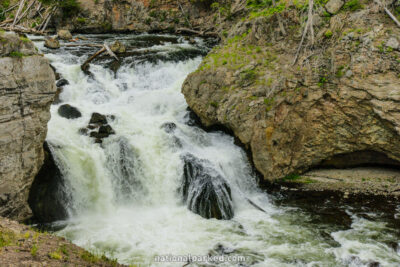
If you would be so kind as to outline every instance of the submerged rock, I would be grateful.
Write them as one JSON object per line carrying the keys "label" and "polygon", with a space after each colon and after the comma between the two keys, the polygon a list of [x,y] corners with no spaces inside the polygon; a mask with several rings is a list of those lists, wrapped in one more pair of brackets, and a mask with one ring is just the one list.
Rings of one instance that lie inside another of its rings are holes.
{"label": "submerged rock", "polygon": [[44,145],[45,157],[44,163],[34,180],[29,195],[28,203],[33,212],[35,220],[42,223],[48,223],[65,219],[68,217],[67,207],[69,199],[66,194],[62,174],[54,159],[48,144],[46,141]]}
{"label": "submerged rock", "polygon": [[57,87],[62,87],[66,85],[70,85],[69,84],[68,80],[67,80],[63,78],[59,80],[58,80],[56,84]]}
{"label": "submerged rock", "polygon": [[170,133],[174,132],[177,127],[175,123],[171,122],[168,122],[163,124],[162,123],[161,128],[165,130],[166,133]]}
{"label": "submerged rock", "polygon": [[68,104],[63,104],[65,105],[61,105],[58,110],[58,114],[62,117],[69,119],[73,119],[78,118],[82,116],[80,111],[76,108]]}
{"label": "submerged rock", "polygon": [[106,116],[96,112],[94,112],[93,114],[92,112],[91,118],[89,122],[89,124],[107,124],[107,118]]}
{"label": "submerged rock", "polygon": [[210,164],[205,160],[201,160],[190,154],[187,154],[182,157],[184,163],[183,172],[182,183],[179,190],[182,196],[183,201],[187,204],[188,208],[195,213],[207,219],[212,218],[228,220],[232,218],[234,214],[231,196],[231,191],[229,186],[224,179],[224,178],[217,174],[211,169],[207,169],[204,165]]}
{"label": "submerged rock", "polygon": [[114,179],[112,180],[114,191],[118,200],[123,202],[134,198],[143,193],[143,186],[140,181],[140,178],[143,174],[140,166],[141,164],[139,158],[126,138],[121,137],[114,142],[106,144],[105,153],[107,156],[107,167],[110,171]]}

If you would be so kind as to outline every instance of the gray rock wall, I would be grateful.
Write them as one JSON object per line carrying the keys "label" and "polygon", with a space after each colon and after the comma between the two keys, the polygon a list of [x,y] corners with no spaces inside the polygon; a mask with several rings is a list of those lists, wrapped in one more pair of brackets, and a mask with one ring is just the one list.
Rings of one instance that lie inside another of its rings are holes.
{"label": "gray rock wall", "polygon": [[50,118],[49,108],[54,98],[56,90],[54,73],[50,67],[48,60],[38,53],[32,42],[25,38],[12,33],[0,32],[0,216],[6,216],[14,219],[21,220],[28,218],[31,214],[27,201],[29,190],[35,176],[43,163],[43,144],[47,131],[47,124]]}

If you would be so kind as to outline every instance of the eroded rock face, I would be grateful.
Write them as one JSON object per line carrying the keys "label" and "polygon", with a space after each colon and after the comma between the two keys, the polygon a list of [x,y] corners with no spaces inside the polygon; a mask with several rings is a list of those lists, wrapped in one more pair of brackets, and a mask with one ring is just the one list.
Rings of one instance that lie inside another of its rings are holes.
{"label": "eroded rock face", "polygon": [[[239,22],[233,27],[223,45],[214,49],[204,60],[198,71],[188,76],[182,90],[189,105],[206,126],[223,125],[231,130],[251,152],[255,166],[267,180],[276,180],[292,173],[298,173],[327,162],[347,162],[348,166],[363,164],[390,164],[400,161],[400,66],[397,61],[400,53],[383,45],[400,34],[400,30],[381,13],[373,13],[373,3],[361,10],[341,12],[315,28],[316,44],[313,50],[303,49],[297,63],[293,64],[299,41],[293,36],[300,36],[302,28],[296,26],[300,18],[296,10],[288,8],[281,15],[287,18],[282,22],[288,32],[284,35],[279,29],[278,21],[275,16]],[[386,156],[374,159],[377,154]]]}
{"label": "eroded rock face", "polygon": [[18,220],[22,220],[32,215],[27,203],[29,190],[33,180],[42,165],[44,155],[42,146],[47,132],[47,123],[50,118],[49,108],[54,97],[56,90],[54,73],[50,67],[48,60],[38,54],[32,42],[15,34],[0,32],[0,142],[0,216],[7,216]]}

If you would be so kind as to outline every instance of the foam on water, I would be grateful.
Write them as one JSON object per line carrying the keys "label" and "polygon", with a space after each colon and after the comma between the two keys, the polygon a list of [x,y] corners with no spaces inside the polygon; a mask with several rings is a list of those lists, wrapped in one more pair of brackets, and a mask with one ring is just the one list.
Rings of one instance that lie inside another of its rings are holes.
{"label": "foam on water", "polygon": [[[201,56],[178,62],[169,61],[165,62],[122,65],[116,76],[101,64],[91,64],[92,79],[80,71],[80,65],[88,55],[77,55],[65,49],[53,53],[43,47],[43,41],[39,39],[35,42],[55,67],[70,84],[64,87],[61,100],[78,108],[82,114],[81,118],[70,120],[60,117],[57,112],[59,105],[52,105],[47,139],[54,149],[55,157],[63,173],[72,201],[69,205],[71,216],[65,228],[57,233],[94,252],[104,253],[124,264],[143,263],[156,266],[177,266],[177,262],[156,264],[153,260],[155,255],[206,255],[220,243],[234,254],[247,256],[246,264],[254,266],[344,266],[348,265],[365,266],[372,261],[378,261],[384,266],[395,266],[400,264],[400,255],[391,249],[383,242],[373,239],[378,235],[382,240],[394,238],[383,222],[361,219],[352,214],[353,223],[350,229],[331,232],[331,236],[322,236],[320,229],[308,225],[309,215],[296,208],[277,207],[270,201],[268,196],[257,189],[256,179],[252,172],[244,152],[234,144],[233,138],[222,133],[207,133],[200,129],[186,125],[187,105],[180,90],[185,77],[201,63]],[[231,188],[235,214],[231,221],[207,220],[189,211],[181,201],[177,191],[182,177],[183,163],[180,156],[187,152],[211,162],[218,173],[226,179]],[[117,134],[107,138],[103,143],[104,149],[90,137],[78,134],[79,129],[86,126],[93,112],[114,115],[116,119],[109,123]],[[120,152],[117,143],[122,138],[132,152],[129,158],[138,187],[132,187],[128,193],[133,197],[122,197],[124,185],[118,179],[118,170],[112,169]],[[166,43],[161,45],[151,46],[151,50],[165,52],[186,48],[198,49],[186,43],[182,45]],[[174,145],[174,139],[161,128],[162,123],[173,122],[178,126],[175,135],[183,146]],[[250,199],[267,212],[262,212],[249,204],[246,198]],[[237,266],[237,263],[227,262],[218,266]],[[120,39],[127,40],[138,37],[127,35]]]}

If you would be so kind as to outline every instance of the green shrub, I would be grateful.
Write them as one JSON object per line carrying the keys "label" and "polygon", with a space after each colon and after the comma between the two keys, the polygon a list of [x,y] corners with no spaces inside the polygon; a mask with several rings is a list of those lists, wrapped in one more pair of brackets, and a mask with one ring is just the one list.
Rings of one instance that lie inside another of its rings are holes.
{"label": "green shrub", "polygon": [[25,56],[23,53],[16,51],[14,51],[10,53],[9,56],[12,57],[21,58]]}
{"label": "green shrub", "polygon": [[360,2],[360,0],[351,0],[347,2],[346,2],[344,6],[343,5],[343,10],[356,11],[363,8],[363,6]]}

